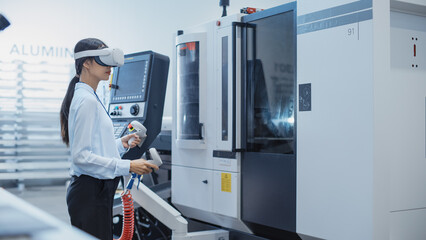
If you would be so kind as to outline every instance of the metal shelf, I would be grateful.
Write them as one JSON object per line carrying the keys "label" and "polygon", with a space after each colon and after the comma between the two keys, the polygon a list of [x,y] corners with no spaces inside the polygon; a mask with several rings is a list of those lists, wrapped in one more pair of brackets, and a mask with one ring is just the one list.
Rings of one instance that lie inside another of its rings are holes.
{"label": "metal shelf", "polygon": [[[0,98],[2,105],[0,109],[0,171],[10,171],[0,173],[0,180],[44,179],[69,178],[68,174],[70,153],[66,145],[62,143],[60,135],[59,110],[62,99],[72,75],[72,66],[67,64],[52,64],[44,62],[36,63],[28,63],[24,61],[18,61],[8,62],[0,61],[0,79],[4,84],[0,88],[3,92],[8,91],[13,91],[17,94],[6,94]],[[60,171],[45,171],[50,169]]]}
{"label": "metal shelf", "polygon": [[68,179],[70,178],[69,171],[41,171],[39,172],[26,172],[6,173],[1,173],[0,176],[0,180],[16,180],[37,179]]}
{"label": "metal shelf", "polygon": [[0,171],[9,170],[15,170],[19,171],[28,170],[40,170],[65,169],[69,169],[70,167],[70,162],[25,162],[21,163],[0,163]]}
{"label": "metal shelf", "polygon": [[37,156],[19,156],[14,155],[10,156],[0,156],[0,160],[4,160],[4,161],[8,160],[17,161],[44,161],[48,160],[55,161],[61,160],[68,161],[69,158],[71,158],[67,155],[61,155]]}

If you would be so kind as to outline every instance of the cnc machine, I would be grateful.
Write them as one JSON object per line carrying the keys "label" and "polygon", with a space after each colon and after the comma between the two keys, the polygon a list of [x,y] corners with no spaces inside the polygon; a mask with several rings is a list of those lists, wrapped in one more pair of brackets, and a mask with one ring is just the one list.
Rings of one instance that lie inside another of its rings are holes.
{"label": "cnc machine", "polygon": [[426,55],[426,4],[420,1],[402,0],[352,0],[343,2],[329,1],[299,1],[247,15],[238,14],[219,18],[211,22],[178,31],[174,44],[173,69],[174,102],[172,148],[172,202],[185,216],[205,222],[247,234],[234,239],[245,239],[255,235],[273,239],[300,239],[307,235],[322,239],[426,239],[426,211],[425,110],[426,86],[425,77]]}

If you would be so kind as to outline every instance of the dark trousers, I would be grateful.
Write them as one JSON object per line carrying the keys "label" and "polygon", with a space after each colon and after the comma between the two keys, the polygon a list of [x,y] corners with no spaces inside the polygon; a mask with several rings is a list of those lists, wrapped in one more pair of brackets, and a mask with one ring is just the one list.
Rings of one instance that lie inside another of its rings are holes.
{"label": "dark trousers", "polygon": [[70,217],[72,225],[102,240],[113,240],[112,225],[112,212],[114,196],[120,178],[118,177],[114,179],[102,180],[85,175],[81,175],[80,177],[73,176],[67,191],[67,196],[66,198]]}

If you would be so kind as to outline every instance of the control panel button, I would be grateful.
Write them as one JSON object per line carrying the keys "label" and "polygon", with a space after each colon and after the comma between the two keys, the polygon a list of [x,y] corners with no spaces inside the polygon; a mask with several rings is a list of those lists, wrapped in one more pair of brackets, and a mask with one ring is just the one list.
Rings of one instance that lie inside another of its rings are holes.
{"label": "control panel button", "polygon": [[128,102],[130,103],[110,104],[109,108],[109,115],[110,115],[112,119],[121,119],[128,118],[143,117],[143,115],[145,111],[145,102]]}

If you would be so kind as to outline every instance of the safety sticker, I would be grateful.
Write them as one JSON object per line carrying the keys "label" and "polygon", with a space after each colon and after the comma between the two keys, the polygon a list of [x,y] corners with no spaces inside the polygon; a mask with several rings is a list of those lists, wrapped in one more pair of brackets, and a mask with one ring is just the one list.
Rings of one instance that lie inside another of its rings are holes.
{"label": "safety sticker", "polygon": [[226,192],[231,192],[231,187],[232,183],[231,178],[231,173],[221,173],[221,191]]}

